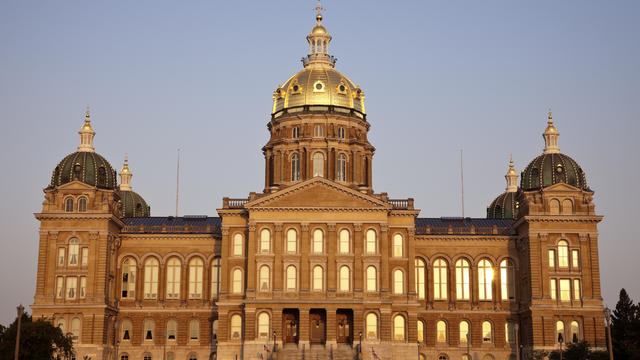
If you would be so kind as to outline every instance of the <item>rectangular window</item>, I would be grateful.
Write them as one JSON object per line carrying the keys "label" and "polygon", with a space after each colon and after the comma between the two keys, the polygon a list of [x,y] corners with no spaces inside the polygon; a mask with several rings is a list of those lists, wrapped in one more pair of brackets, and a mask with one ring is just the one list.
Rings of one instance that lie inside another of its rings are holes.
{"label": "rectangular window", "polygon": [[551,299],[557,299],[557,280],[555,279],[551,279],[550,282],[550,287]]}
{"label": "rectangular window", "polygon": [[58,265],[60,266],[64,266],[65,262],[65,248],[59,248],[58,251]]}
{"label": "rectangular window", "polygon": [[549,267],[551,268],[555,268],[555,251],[553,250],[549,250]]}
{"label": "rectangular window", "polygon": [[80,277],[80,281],[79,296],[81,298],[85,298],[86,296],[86,288],[87,278],[85,277]]}
{"label": "rectangular window", "polygon": [[57,277],[56,280],[56,298],[63,298],[64,296],[64,278],[62,277]]}
{"label": "rectangular window", "polygon": [[580,269],[579,256],[579,251],[577,250],[572,250],[572,267],[575,269]]}
{"label": "rectangular window", "polygon": [[211,278],[211,295],[212,299],[216,299],[218,298],[219,286],[219,279],[220,259],[215,259],[212,267]]}
{"label": "rectangular window", "polygon": [[573,282],[573,288],[574,300],[579,300],[581,299],[580,284],[580,280],[578,279],[574,279]]}
{"label": "rectangular window", "polygon": [[76,298],[77,286],[77,278],[75,277],[67,277],[66,280],[66,298],[69,299],[74,299]]}
{"label": "rectangular window", "polygon": [[563,301],[570,301],[571,299],[570,279],[560,279],[560,300]]}
{"label": "rectangular window", "polygon": [[82,264],[82,266],[87,266],[88,264],[89,250],[87,247],[83,247],[85,248],[82,248],[82,254],[81,252],[82,260],[81,258]]}

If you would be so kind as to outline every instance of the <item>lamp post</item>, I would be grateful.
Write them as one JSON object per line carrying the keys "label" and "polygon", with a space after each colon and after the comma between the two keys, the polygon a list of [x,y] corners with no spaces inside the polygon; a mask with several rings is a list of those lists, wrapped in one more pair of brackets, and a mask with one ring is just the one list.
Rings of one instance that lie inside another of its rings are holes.
{"label": "lamp post", "polygon": [[516,351],[516,360],[520,360],[520,356],[521,356],[520,352],[519,335],[519,324],[517,323],[515,323],[515,333]]}
{"label": "lamp post", "polygon": [[362,333],[360,330],[359,334],[359,338],[358,355],[358,359],[362,359]]}
{"label": "lamp post", "polygon": [[609,357],[610,360],[613,360],[612,343],[610,324],[611,310],[607,307],[605,307],[604,312],[607,325],[607,330]]}
{"label": "lamp post", "polygon": [[563,356],[563,340],[564,342],[562,333],[559,333],[558,336],[558,341],[560,345],[560,360],[562,360]]}
{"label": "lamp post", "polygon": [[117,360],[118,346],[118,322],[117,318],[114,322],[114,360]]}
{"label": "lamp post", "polygon": [[470,335],[468,331],[467,331],[466,335],[467,343],[467,360],[469,360],[471,359],[470,352]]}
{"label": "lamp post", "polygon": [[17,322],[17,330],[16,341],[14,357],[15,360],[18,360],[19,356],[20,339],[21,325],[21,321],[22,315],[24,311],[24,307],[20,304],[17,308],[17,313],[18,317]]}
{"label": "lamp post", "polygon": [[417,360],[420,360],[420,341],[417,341]]}
{"label": "lamp post", "polygon": [[276,336],[276,331],[274,330],[272,334],[273,334],[273,351],[271,352],[275,353],[277,349],[276,348],[277,345],[276,344],[277,339]]}

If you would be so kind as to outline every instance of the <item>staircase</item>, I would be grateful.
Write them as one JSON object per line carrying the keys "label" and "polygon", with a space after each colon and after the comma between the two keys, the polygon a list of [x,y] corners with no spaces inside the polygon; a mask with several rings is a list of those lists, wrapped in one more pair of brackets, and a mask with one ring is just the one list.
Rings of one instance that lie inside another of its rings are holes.
{"label": "staircase", "polygon": [[356,351],[349,344],[339,344],[335,347],[333,346],[317,345],[315,344],[310,346],[309,348],[301,346],[300,348],[294,344],[288,344],[279,349],[277,354],[275,354],[274,359],[281,360],[352,360],[356,359]]}

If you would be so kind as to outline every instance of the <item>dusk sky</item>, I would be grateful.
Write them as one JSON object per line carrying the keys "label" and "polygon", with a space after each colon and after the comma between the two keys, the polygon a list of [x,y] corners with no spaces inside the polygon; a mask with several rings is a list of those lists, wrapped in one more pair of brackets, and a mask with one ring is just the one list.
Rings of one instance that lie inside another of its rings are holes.
{"label": "dusk sky", "polygon": [[[599,227],[601,281],[605,303],[614,307],[620,288],[625,287],[635,301],[640,300],[640,230],[638,181],[640,174],[640,7],[639,1],[386,1],[325,0],[324,24],[333,38],[329,52],[338,58],[336,68],[364,89],[370,141],[376,148],[373,164],[373,184],[375,192],[388,192],[391,198],[413,197],[422,217],[461,216],[460,149],[464,149],[465,216],[485,217],[487,205],[503,191],[510,153],[519,172],[543,150],[547,108],[552,108],[561,150],[581,164],[594,195],[597,214],[605,216]],[[150,203],[152,216],[172,215],[175,211],[176,148],[182,149],[179,214],[216,216],[223,196],[246,197],[250,191],[264,190],[264,160],[260,149],[267,141],[273,90],[302,68],[300,58],[309,52],[305,37],[316,22],[313,0],[231,1],[44,1],[0,0],[0,163],[2,167],[0,229],[0,325],[14,320],[16,304],[33,304],[39,224],[32,214],[40,211],[52,170],[62,158],[76,149],[86,106],[90,106],[96,149],[119,171],[128,152],[133,188]]]}

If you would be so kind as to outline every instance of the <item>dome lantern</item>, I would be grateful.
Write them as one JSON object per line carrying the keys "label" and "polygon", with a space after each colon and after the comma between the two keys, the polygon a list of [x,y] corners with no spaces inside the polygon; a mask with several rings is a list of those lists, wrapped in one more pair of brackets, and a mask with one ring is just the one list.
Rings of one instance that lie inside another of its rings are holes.
{"label": "dome lantern", "polygon": [[514,167],[512,156],[510,158],[509,168],[506,175],[505,174],[505,178],[507,182],[506,192],[517,192],[518,187],[517,182],[519,177]]}
{"label": "dome lantern", "polygon": [[128,166],[128,159],[126,153],[125,155],[123,168],[119,174],[120,176],[120,190],[123,191],[132,191],[131,184],[132,173],[131,172]]}
{"label": "dome lantern", "polygon": [[545,143],[544,154],[561,153],[558,145],[558,141],[559,133],[555,127],[553,122],[551,109],[549,109],[548,116],[548,125],[543,134],[543,139],[544,137]]}
{"label": "dome lantern", "polygon": [[90,111],[88,107],[87,107],[85,115],[85,122],[81,129],[78,133],[81,139],[80,145],[78,147],[78,151],[83,152],[94,152],[93,141],[95,134],[91,126],[90,119]]}
{"label": "dome lantern", "polygon": [[119,202],[120,215],[123,217],[150,217],[150,207],[141,195],[133,191],[131,185],[132,173],[128,165],[128,158],[125,153],[125,157],[123,167],[119,174],[121,182],[119,188],[120,204]]}
{"label": "dome lantern", "polygon": [[309,44],[309,54],[304,58],[302,60],[304,67],[334,67],[336,60],[333,56],[329,55],[328,48],[329,48],[329,44],[332,38],[328,33],[326,29],[322,24],[323,17],[321,11],[325,10],[321,5],[319,0],[318,5],[313,9],[317,11],[316,18],[317,24],[312,29],[310,33],[307,37],[307,40]]}

